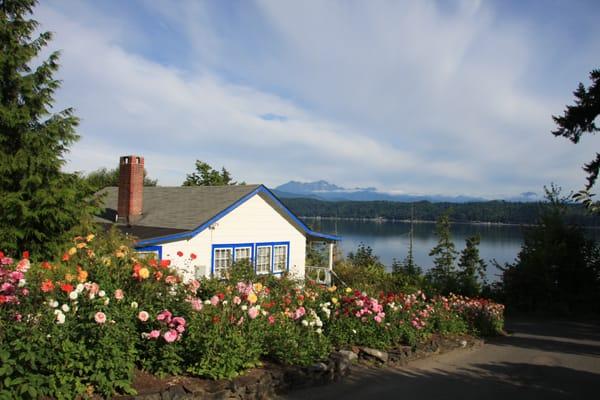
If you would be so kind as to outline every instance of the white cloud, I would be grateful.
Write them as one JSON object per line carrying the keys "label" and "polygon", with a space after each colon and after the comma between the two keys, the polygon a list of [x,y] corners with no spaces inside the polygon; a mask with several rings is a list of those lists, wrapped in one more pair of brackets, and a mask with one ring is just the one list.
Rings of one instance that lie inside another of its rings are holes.
{"label": "white cloud", "polygon": [[[122,16],[115,20],[96,13],[93,4],[71,8],[45,4],[39,8],[36,17],[57,34],[52,46],[63,48],[61,76],[65,84],[58,96],[60,104],[74,106],[82,120],[80,131],[83,137],[70,154],[70,168],[88,170],[116,164],[119,154],[134,153],[145,155],[148,172],[162,184],[179,184],[191,170],[196,157],[218,167],[225,165],[238,179],[275,185],[290,179],[314,180],[323,178],[344,186],[375,186],[387,191],[484,195],[493,193],[510,194],[539,189],[551,180],[572,188],[584,181],[579,166],[593,155],[593,145],[576,149],[550,135],[552,113],[560,113],[565,99],[539,95],[526,85],[531,59],[543,50],[533,38],[530,26],[498,20],[488,3],[464,1],[453,9],[441,10],[435,3],[419,2],[301,2],[261,1],[254,6],[244,2],[239,13],[228,13],[226,19],[205,3],[191,2],[174,3],[154,2],[143,4],[162,26],[186,44],[189,53],[169,63],[159,62],[149,54],[133,51],[142,40],[141,27]],[[265,113],[285,116],[280,120],[263,120]]]}

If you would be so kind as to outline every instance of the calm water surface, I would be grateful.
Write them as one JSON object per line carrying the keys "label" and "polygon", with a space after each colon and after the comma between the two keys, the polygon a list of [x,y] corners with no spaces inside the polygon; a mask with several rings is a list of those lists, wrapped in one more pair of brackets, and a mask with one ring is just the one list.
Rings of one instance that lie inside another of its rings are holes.
{"label": "calm water surface", "polygon": [[[386,266],[390,267],[394,258],[402,260],[406,257],[409,241],[410,224],[401,222],[386,222],[306,219],[306,221],[314,230],[325,233],[337,234],[342,237],[341,248],[344,255],[351,251],[355,251],[361,242],[373,248],[374,252]],[[458,251],[464,248],[466,238],[477,234],[481,237],[480,255],[488,264],[487,279],[491,281],[498,279],[497,275],[501,273],[488,261],[494,259],[500,263],[513,262],[521,246],[523,238],[521,227],[471,224],[452,224],[451,229],[452,238]],[[426,271],[432,266],[432,259],[428,254],[438,241],[435,235],[435,224],[429,223],[415,223],[414,228],[413,250],[416,263]]]}

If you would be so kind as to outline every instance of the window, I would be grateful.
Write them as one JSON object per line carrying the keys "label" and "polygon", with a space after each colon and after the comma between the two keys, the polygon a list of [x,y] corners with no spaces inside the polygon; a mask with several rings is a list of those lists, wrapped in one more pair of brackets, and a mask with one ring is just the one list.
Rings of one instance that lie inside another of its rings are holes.
{"label": "window", "polygon": [[251,247],[238,247],[236,248],[235,249],[235,262],[237,262],[246,261],[251,262]]}
{"label": "window", "polygon": [[136,254],[137,258],[143,260],[148,260],[152,258],[156,259],[154,260],[159,260],[159,255],[158,251],[137,251]]}
{"label": "window", "polygon": [[281,272],[286,270],[287,268],[288,256],[287,252],[288,246],[286,245],[275,245],[273,250],[274,258],[273,268],[273,272]]}
{"label": "window", "polygon": [[217,277],[224,277],[227,270],[231,267],[232,263],[232,248],[215,248],[214,251],[214,275]]}
{"label": "window", "polygon": [[256,269],[256,274],[265,274],[270,272],[271,266],[271,246],[257,246]]}

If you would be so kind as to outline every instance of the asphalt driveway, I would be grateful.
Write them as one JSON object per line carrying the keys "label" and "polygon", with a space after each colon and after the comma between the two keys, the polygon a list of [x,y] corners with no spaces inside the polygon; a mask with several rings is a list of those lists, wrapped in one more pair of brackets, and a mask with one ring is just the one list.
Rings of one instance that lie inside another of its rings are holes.
{"label": "asphalt driveway", "polygon": [[600,399],[600,321],[524,320],[515,320],[507,324],[507,329],[512,332],[511,336],[491,339],[481,348],[457,351],[414,362],[402,369],[354,367],[350,376],[338,383],[291,392],[284,397],[288,399],[374,399],[467,399],[488,400],[499,399],[506,400],[529,399]]}

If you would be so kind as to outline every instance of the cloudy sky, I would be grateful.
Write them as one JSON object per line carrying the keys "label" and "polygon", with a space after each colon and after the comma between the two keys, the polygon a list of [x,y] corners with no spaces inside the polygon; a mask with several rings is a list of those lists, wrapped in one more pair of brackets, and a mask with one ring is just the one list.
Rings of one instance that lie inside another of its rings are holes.
{"label": "cloudy sky", "polygon": [[551,135],[553,114],[561,114],[579,80],[587,84],[589,71],[600,66],[600,1],[332,1],[86,1],[48,0],[36,8],[35,18],[56,35],[50,47],[62,51],[60,77],[65,82],[57,95],[57,107],[73,106],[81,120],[80,139],[69,155],[68,169],[83,171],[115,166],[121,154],[144,155],[149,173],[163,185],[180,185],[198,158],[216,167],[226,166],[238,180],[275,186],[290,180],[310,181],[324,179],[345,187],[373,187],[386,192],[424,194],[462,194],[488,197],[509,196],[528,191],[540,192],[551,181],[573,191],[585,183],[581,165],[592,158],[600,146],[600,137],[586,137],[577,145]]}

